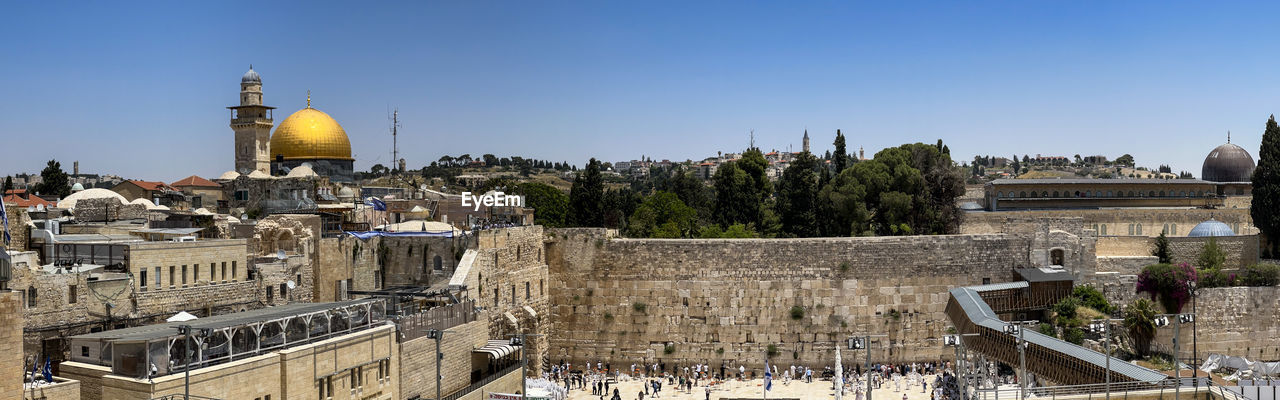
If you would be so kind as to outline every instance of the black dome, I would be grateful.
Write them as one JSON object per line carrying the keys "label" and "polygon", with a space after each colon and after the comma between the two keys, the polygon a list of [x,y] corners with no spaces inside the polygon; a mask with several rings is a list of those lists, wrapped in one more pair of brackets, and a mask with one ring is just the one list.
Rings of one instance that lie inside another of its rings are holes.
{"label": "black dome", "polygon": [[1203,164],[1201,178],[1206,181],[1217,182],[1249,182],[1255,166],[1254,160],[1246,150],[1235,144],[1228,143],[1217,147],[1207,156]]}

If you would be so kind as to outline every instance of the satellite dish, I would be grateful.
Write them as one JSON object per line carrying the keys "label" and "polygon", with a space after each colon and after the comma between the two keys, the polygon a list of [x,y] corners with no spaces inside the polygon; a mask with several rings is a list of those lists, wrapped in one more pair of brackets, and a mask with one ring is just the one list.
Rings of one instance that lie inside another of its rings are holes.
{"label": "satellite dish", "polygon": [[286,282],[286,286],[291,290],[296,288],[296,283],[292,280]]}
{"label": "satellite dish", "polygon": [[288,258],[285,251],[282,249],[278,249],[276,256],[278,260],[284,260]]}

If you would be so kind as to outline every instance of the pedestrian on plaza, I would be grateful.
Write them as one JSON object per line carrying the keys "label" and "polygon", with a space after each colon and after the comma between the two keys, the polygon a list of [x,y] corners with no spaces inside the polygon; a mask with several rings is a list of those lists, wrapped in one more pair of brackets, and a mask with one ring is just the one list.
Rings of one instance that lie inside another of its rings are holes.
{"label": "pedestrian on plaza", "polygon": [[710,388],[709,384],[705,386],[705,400],[710,400],[711,389]]}

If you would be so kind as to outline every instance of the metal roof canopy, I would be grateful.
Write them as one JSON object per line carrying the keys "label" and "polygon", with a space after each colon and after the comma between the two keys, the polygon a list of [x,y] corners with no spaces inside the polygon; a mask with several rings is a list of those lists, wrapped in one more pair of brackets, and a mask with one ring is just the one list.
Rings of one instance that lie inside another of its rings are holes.
{"label": "metal roof canopy", "polygon": [[[965,313],[974,324],[999,332],[1003,332],[1006,322],[999,319],[997,315],[981,297],[975,287],[962,287],[950,289],[950,294]],[[1105,368],[1108,357],[1104,354],[1081,347],[1040,333],[1033,330],[1023,328],[1022,333],[1025,340],[1032,345],[1036,345],[1094,365],[1100,368]],[[1169,377],[1165,374],[1112,357],[1111,371],[1127,376],[1135,380],[1152,383],[1163,381]]]}
{"label": "metal roof canopy", "polygon": [[1030,282],[1043,282],[1066,281],[1074,281],[1073,276],[1064,269],[1032,268],[1018,268],[1014,271],[1023,279]]}
{"label": "metal roof canopy", "polygon": [[208,317],[186,322],[172,322],[106,331],[73,336],[68,339],[77,339],[115,341],[147,341],[180,336],[177,327],[189,324],[193,329],[210,329],[217,330],[270,321],[301,315],[340,309],[366,303],[381,302],[381,299],[359,299],[341,302],[315,303],[300,303]]}

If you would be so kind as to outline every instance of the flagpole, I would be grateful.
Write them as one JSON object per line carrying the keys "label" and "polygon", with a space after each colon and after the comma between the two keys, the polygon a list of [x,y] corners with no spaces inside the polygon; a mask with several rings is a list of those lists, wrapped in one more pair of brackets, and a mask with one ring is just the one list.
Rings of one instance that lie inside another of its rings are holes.
{"label": "flagpole", "polygon": [[768,378],[770,373],[769,371],[768,358],[768,352],[766,349],[765,353],[764,374],[765,379],[762,383],[763,400],[767,400],[767,396],[769,380]]}

